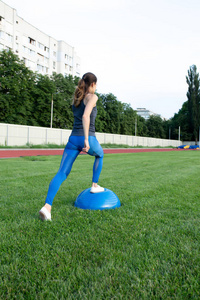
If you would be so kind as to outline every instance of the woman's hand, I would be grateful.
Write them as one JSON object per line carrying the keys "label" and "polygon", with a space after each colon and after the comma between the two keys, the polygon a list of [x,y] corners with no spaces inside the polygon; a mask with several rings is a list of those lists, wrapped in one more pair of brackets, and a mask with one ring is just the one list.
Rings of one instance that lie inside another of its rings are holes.
{"label": "woman's hand", "polygon": [[90,149],[89,142],[86,138],[84,141],[84,148],[81,150],[87,153],[89,150]]}

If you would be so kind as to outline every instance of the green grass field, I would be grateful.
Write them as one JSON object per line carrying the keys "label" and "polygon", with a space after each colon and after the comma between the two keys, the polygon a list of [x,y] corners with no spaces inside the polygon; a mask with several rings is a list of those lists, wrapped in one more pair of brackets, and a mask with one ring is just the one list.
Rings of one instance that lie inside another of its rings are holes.
{"label": "green grass field", "polygon": [[38,213],[44,202],[50,181],[57,171],[61,157],[28,157],[13,159],[0,159],[0,228],[1,232],[0,247],[0,299],[131,299],[200,299],[200,151],[173,151],[165,152],[122,154],[107,154],[104,158],[104,165],[99,184],[116,192],[123,206],[115,210],[93,211],[82,210],[74,207],[75,199],[82,190],[89,187],[92,174],[93,158],[85,155],[79,156],[74,165],[71,174],[61,187],[55,199],[52,212],[52,222],[43,222],[39,220]]}

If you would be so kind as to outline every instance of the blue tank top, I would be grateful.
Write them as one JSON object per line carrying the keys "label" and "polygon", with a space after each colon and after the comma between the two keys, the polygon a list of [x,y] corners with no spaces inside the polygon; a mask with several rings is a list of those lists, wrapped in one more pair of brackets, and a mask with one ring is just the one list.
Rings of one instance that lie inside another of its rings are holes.
{"label": "blue tank top", "polygon": [[[83,101],[83,99],[78,107],[76,107],[73,105],[72,104],[72,108],[74,116],[74,121],[73,128],[71,134],[71,136],[84,136],[84,133],[82,121],[82,117],[85,109],[85,105]],[[92,111],[90,117],[90,123],[89,132],[89,136],[95,136],[95,121],[97,113],[97,107],[95,106]]]}

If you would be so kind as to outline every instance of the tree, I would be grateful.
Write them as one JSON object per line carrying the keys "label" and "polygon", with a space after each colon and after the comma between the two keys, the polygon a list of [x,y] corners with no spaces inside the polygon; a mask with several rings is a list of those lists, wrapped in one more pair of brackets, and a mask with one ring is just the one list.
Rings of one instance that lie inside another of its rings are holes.
{"label": "tree", "polygon": [[188,117],[189,131],[192,135],[192,139],[196,141],[197,143],[198,138],[198,134],[200,123],[200,103],[199,105],[200,100],[199,83],[200,85],[199,78],[199,73],[197,73],[197,69],[195,65],[192,65],[188,71],[188,76],[186,76],[186,81],[188,85],[188,90],[187,94],[188,102]]}
{"label": "tree", "polygon": [[135,133],[135,120],[137,115],[135,111],[131,108],[130,104],[124,103],[122,103],[122,107],[121,116],[120,120],[121,120],[120,128],[120,132],[121,134],[130,135],[134,135]]}
{"label": "tree", "polygon": [[175,114],[173,118],[170,118],[172,119],[168,121],[168,128],[170,128],[171,132],[171,138],[173,139],[177,139],[178,137],[179,125],[181,128],[181,140],[188,141],[192,140],[192,133],[190,133],[189,128],[189,114],[188,105],[188,101],[187,101],[183,103],[182,107],[179,111],[179,112]]}
{"label": "tree", "polygon": [[32,112],[32,104],[33,94],[35,82],[36,77],[34,73],[28,69],[20,59],[10,50],[9,51],[3,50],[0,54],[0,104],[0,122],[19,124],[29,124],[31,118]]}
{"label": "tree", "polygon": [[34,92],[34,96],[32,108],[32,118],[30,124],[31,125],[35,126],[48,127],[50,126],[51,118],[51,106],[52,96],[55,92],[56,89],[55,84],[50,78],[46,75],[37,74],[37,78],[35,87]]}
{"label": "tree", "polygon": [[51,118],[51,105],[52,97],[54,100],[54,112],[53,127],[60,128],[72,128],[73,124],[73,115],[71,106],[76,84],[78,83],[79,77],[73,77],[70,75],[65,77],[61,74],[54,73],[51,77],[35,73],[29,70],[24,64],[11,50],[7,51],[3,50],[0,55],[0,122],[28,125],[41,126],[49,127]]}
{"label": "tree", "polygon": [[163,121],[161,117],[157,116],[151,115],[147,121],[146,122],[148,129],[148,135],[149,137],[160,138],[166,138],[163,126]]}
{"label": "tree", "polygon": [[97,116],[95,122],[95,130],[98,132],[105,132],[106,124],[106,112],[103,105],[103,95],[97,93],[98,98],[97,105],[97,112],[98,110]]}
{"label": "tree", "polygon": [[146,136],[147,138],[148,134],[148,129],[146,120],[142,117],[138,115],[137,118],[137,136]]}
{"label": "tree", "polygon": [[[51,120],[51,103],[53,98],[53,127],[58,128],[71,129],[73,125],[73,120],[72,103],[75,89],[80,78],[69,75],[64,77],[63,75],[54,73],[51,77],[30,71],[25,65],[11,50],[7,51],[3,50],[0,54],[0,122],[27,125],[49,127]],[[107,94],[98,94],[97,108],[98,112],[96,120],[96,132],[103,132],[130,135],[135,135],[135,124],[137,119],[137,136],[147,136],[161,138],[169,138],[169,131],[171,139],[177,139],[179,126],[181,127],[181,140],[198,140],[198,134],[200,123],[200,81],[196,66],[192,65],[188,71],[188,76],[186,76],[186,81],[188,85],[187,100],[177,114],[168,121],[163,121],[159,116],[151,116],[147,121],[143,118],[137,115],[135,111],[131,108],[130,104],[119,102],[113,93]]]}
{"label": "tree", "polygon": [[55,92],[53,96],[54,102],[53,126],[57,128],[72,129],[73,123],[73,118],[72,105],[73,97],[78,79],[77,77],[74,78],[70,75],[69,75],[65,77],[61,74],[57,74],[55,73],[51,76],[51,80],[54,82],[55,88]]}
{"label": "tree", "polygon": [[105,129],[104,127],[105,132],[112,133],[120,134],[121,119],[120,115],[122,111],[122,103],[117,100],[116,96],[115,96],[111,93],[109,94],[101,94],[102,102],[104,109],[106,113],[105,118]]}

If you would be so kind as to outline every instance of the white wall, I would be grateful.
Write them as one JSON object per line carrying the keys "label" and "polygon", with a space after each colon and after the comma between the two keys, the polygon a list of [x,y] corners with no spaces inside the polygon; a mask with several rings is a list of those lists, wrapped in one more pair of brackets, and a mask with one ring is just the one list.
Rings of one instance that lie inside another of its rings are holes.
{"label": "white wall", "polygon": [[197,141],[197,143],[194,141],[184,141],[183,140],[182,145],[194,145],[198,144],[199,146],[199,141]]}
{"label": "white wall", "polygon": [[[0,123],[0,145],[15,146],[22,146],[27,144],[27,143],[36,145],[41,144],[45,144],[49,143],[52,144],[65,145],[71,133],[71,130],[57,129],[50,128],[29,126],[19,125]],[[101,133],[96,133],[96,137],[100,143],[122,144],[132,146],[139,146],[150,147],[159,146],[163,147],[172,146],[176,147],[182,145],[182,142],[177,140],[159,139],[155,138],[132,136],[115,134]]]}

